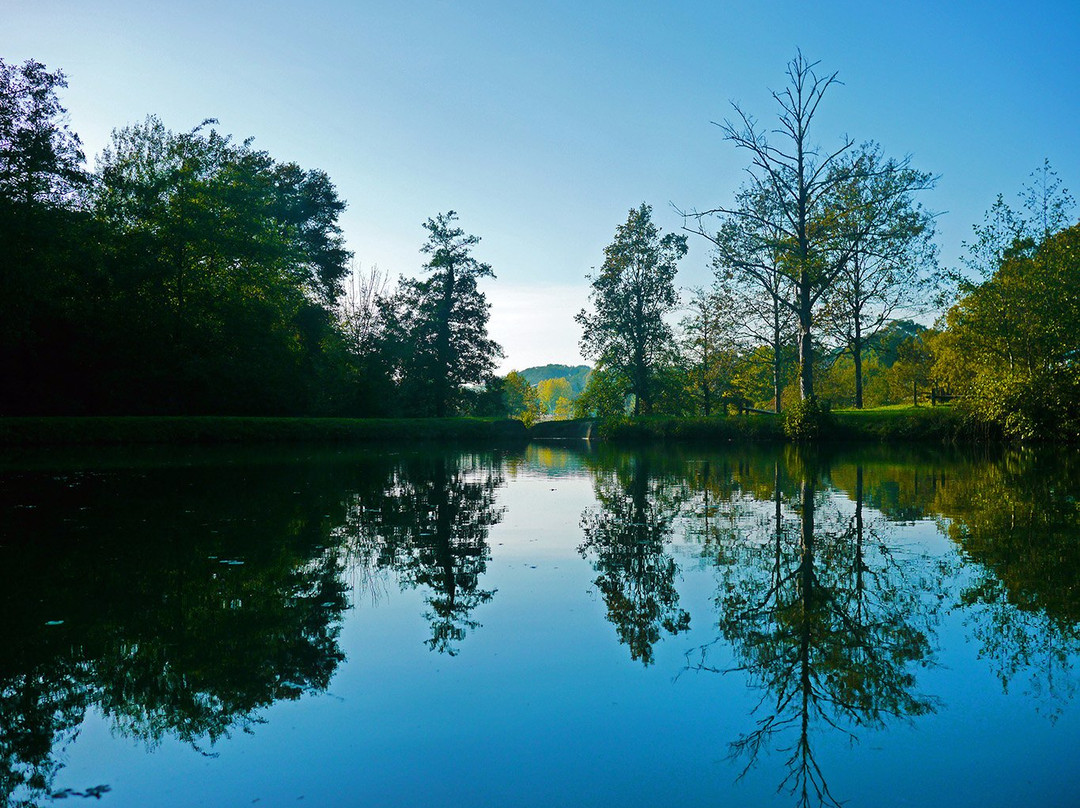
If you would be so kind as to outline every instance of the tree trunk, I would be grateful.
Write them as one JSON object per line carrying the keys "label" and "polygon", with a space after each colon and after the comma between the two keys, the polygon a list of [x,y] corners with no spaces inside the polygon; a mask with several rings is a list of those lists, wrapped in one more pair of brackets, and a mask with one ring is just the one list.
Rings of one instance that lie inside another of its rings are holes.
{"label": "tree trunk", "polygon": [[800,273],[798,293],[799,344],[800,382],[800,395],[803,402],[814,397],[813,378],[812,309],[812,294],[811,283],[806,269]]}
{"label": "tree trunk", "polygon": [[772,345],[773,349],[773,377],[774,399],[774,410],[777,414],[781,414],[782,406],[781,400],[782,392],[782,372],[780,315],[778,303],[774,300],[774,324]]}
{"label": "tree trunk", "polygon": [[855,409],[863,409],[863,393],[862,360],[861,351],[862,345],[861,337],[859,331],[858,324],[856,324],[855,338],[852,344],[852,348],[854,364],[855,386]]}

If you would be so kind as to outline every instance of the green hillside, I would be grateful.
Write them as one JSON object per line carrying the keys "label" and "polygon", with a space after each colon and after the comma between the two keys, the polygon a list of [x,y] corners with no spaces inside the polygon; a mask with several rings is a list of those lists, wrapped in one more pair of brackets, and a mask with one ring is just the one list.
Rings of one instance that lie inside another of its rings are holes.
{"label": "green hillside", "polygon": [[583,391],[591,369],[588,365],[571,366],[560,364],[551,364],[542,366],[528,368],[519,372],[534,387],[542,381],[548,379],[564,378],[568,380],[575,397]]}

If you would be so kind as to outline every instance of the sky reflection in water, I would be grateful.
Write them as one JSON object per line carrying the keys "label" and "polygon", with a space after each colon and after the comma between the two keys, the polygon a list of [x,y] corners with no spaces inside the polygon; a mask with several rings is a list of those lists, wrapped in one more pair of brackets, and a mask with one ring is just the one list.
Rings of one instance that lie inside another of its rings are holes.
{"label": "sky reflection in water", "polygon": [[579,450],[534,445],[524,452],[439,451],[111,453],[93,459],[55,455],[8,462],[1,472],[3,641],[0,663],[0,788],[11,804],[35,805],[107,786],[102,805],[336,805],[703,805],[729,801],[741,805],[1069,805],[1078,784],[1077,652],[1080,647],[1080,468],[1073,457],[1049,453],[963,454],[866,452],[831,455],[759,448],[719,452]]}

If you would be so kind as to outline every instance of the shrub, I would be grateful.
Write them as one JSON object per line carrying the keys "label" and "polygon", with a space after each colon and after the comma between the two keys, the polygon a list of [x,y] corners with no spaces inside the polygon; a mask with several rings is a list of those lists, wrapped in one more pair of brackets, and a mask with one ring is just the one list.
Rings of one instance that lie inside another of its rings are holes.
{"label": "shrub", "polygon": [[818,440],[833,422],[828,406],[819,402],[815,397],[811,396],[792,405],[784,412],[783,428],[785,436],[792,442],[806,442]]}

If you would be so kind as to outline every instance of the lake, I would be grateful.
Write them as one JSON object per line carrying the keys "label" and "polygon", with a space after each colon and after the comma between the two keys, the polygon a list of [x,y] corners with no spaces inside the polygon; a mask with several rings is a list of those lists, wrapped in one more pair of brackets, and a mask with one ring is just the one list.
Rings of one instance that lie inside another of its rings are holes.
{"label": "lake", "polygon": [[583,444],[496,451],[290,448],[9,453],[0,464],[0,793],[10,805],[195,806],[818,806],[1075,806],[1080,792],[1080,462],[1074,453],[1022,450],[869,449],[807,452],[788,447],[626,450]]}

